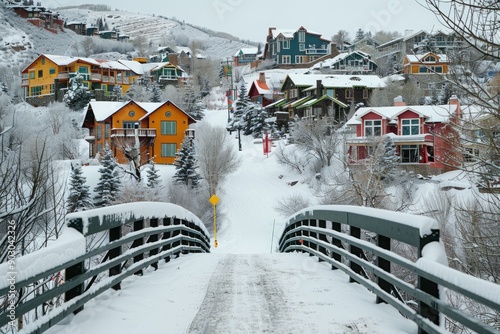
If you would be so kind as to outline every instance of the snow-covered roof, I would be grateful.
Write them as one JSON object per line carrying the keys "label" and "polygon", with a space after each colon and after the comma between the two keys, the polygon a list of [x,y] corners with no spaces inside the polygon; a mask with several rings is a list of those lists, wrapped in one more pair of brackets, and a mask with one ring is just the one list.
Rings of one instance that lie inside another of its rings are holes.
{"label": "snow-covered roof", "polygon": [[376,75],[334,75],[312,74],[289,74],[288,77],[297,87],[308,87],[315,86],[318,80],[321,80],[324,87],[346,88],[359,86],[357,87],[378,88],[385,87],[384,81]]}
{"label": "snow-covered roof", "polygon": [[437,105],[433,106],[429,105],[399,106],[377,107],[367,107],[359,108],[350,120],[345,124],[351,126],[356,125],[360,125],[363,117],[372,112],[377,114],[390,121],[396,121],[399,115],[407,111],[412,111],[424,117],[426,122],[431,123],[443,123],[448,121],[450,114],[455,113],[457,109],[457,105],[453,104],[449,104],[447,105]]}
{"label": "snow-covered roof", "polygon": [[236,57],[243,54],[257,54],[258,52],[258,48],[243,48],[239,50],[232,56]]}
{"label": "snow-covered roof", "polygon": [[274,39],[281,35],[286,38],[293,38],[294,35],[297,30],[298,29],[276,29],[272,30],[272,38]]}
{"label": "snow-covered roof", "polygon": [[436,56],[438,59],[435,61],[442,62],[448,62],[448,59],[446,54],[437,54],[429,52],[430,53],[420,54],[414,54],[416,55],[411,54],[407,54],[406,56],[409,61],[410,62],[414,63],[415,62],[423,62],[424,59],[430,55]]}
{"label": "snow-covered roof", "polygon": [[88,108],[92,108],[93,113],[96,121],[101,122],[107,119],[117,111],[123,107],[131,101],[124,102],[122,101],[90,101]]}
{"label": "snow-covered roof", "polygon": [[272,92],[269,88],[265,82],[262,82],[258,80],[256,80],[253,82],[253,86],[256,87],[257,91],[259,94],[260,95],[272,94]]}
{"label": "snow-covered roof", "polygon": [[334,57],[315,64],[311,69],[318,69],[326,67],[330,67],[335,64],[353,54],[358,54],[365,58],[367,58],[369,61],[374,63],[370,58],[369,60],[370,55],[364,52],[357,50],[350,52],[343,52]]}
{"label": "snow-covered roof", "polygon": [[131,69],[120,62],[116,61],[105,61],[103,62],[102,62],[100,67],[103,68],[111,69],[116,70],[120,70],[127,71]]}
{"label": "snow-covered roof", "polygon": [[124,60],[121,59],[117,61],[119,62],[127,67],[132,71],[137,74],[141,75],[144,74],[144,70],[143,69],[142,64],[136,61]]}
{"label": "snow-covered roof", "polygon": [[96,60],[91,58],[79,57],[75,57],[56,55],[45,54],[42,56],[44,56],[59,66],[67,66],[78,61],[80,61],[88,63],[99,66],[101,64]]}

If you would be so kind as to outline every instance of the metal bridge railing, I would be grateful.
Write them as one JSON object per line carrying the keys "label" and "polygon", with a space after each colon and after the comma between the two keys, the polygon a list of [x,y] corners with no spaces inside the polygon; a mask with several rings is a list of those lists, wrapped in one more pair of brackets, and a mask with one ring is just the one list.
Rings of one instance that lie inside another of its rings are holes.
{"label": "metal bridge railing", "polygon": [[[440,263],[436,259],[446,259],[444,248],[439,240],[438,224],[431,218],[376,209],[345,206],[328,205],[312,207],[301,211],[289,219],[279,242],[280,252],[305,252],[331,264],[333,269],[340,269],[350,276],[350,282],[358,282],[375,294],[377,303],[384,302],[394,307],[403,315],[417,324],[420,333],[441,333],[445,330],[441,315],[477,333],[500,333],[499,329],[491,326],[486,319],[479,319],[447,303],[442,287],[463,296],[494,313],[500,309],[500,286],[465,274],[448,267],[446,263]],[[407,247],[414,256],[413,260],[398,254],[390,249],[397,244]],[[413,281],[407,282],[393,274],[393,270],[403,271],[406,276],[413,277]],[[412,299],[418,303],[418,308],[412,306],[407,299]]]}
{"label": "metal bridge railing", "polygon": [[[110,288],[120,289],[120,283],[128,276],[142,274],[142,270],[148,266],[157,269],[159,260],[167,262],[180,254],[210,252],[210,241],[208,232],[199,219],[188,211],[173,204],[138,202],[70,214],[66,216],[67,229],[76,229],[87,242],[82,254],[75,258],[31,274],[7,287],[0,285],[0,332],[23,323],[23,315],[29,314],[32,321],[24,327],[25,331],[31,333],[42,333],[70,314],[79,312],[87,302]],[[88,239],[96,236],[108,239],[100,245],[89,249]],[[26,254],[26,259],[18,258],[17,263],[28,262],[32,259],[37,259],[37,254]],[[53,278],[61,276],[64,271],[64,278],[60,280],[61,284],[49,284]],[[49,245],[49,251],[45,250],[45,256],[55,256],[59,254],[51,254]],[[54,301],[58,301],[60,305],[53,307]],[[33,314],[38,314],[37,319],[33,320]],[[0,272],[6,271],[1,266]],[[61,252],[61,248],[53,251]]]}

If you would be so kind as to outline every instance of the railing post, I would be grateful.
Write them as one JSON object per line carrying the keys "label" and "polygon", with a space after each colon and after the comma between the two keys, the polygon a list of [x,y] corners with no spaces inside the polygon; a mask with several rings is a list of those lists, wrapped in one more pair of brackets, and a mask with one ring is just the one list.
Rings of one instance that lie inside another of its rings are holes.
{"label": "railing post", "polygon": [[[362,258],[363,254],[363,250],[358,247],[351,245],[349,246],[350,252],[351,254],[357,257]],[[363,275],[363,270],[361,266],[356,263],[352,261],[350,261],[350,267],[355,273],[359,275]],[[361,239],[361,229],[353,226],[350,226],[350,235],[358,239]],[[355,282],[356,282],[351,276],[349,280],[350,283]]]}
{"label": "railing post", "polygon": [[[147,243],[152,243],[158,241],[158,234],[153,234],[155,235],[152,235],[148,238]],[[158,219],[156,218],[151,218],[150,221],[150,227],[158,227]],[[149,256],[153,256],[158,254],[158,248],[157,248],[150,250],[149,255]],[[155,262],[150,265],[156,270],[158,269],[158,262]]]}
{"label": "railing post", "polygon": [[[390,251],[391,247],[391,239],[382,235],[377,235],[377,246]],[[377,255],[376,261],[376,265],[380,268],[389,273],[391,272],[391,265],[389,261]],[[381,289],[390,294],[391,292],[391,284],[388,282],[377,276],[377,283]],[[376,303],[381,303],[385,301],[377,295]]]}
{"label": "railing post", "polygon": [[[173,220],[173,224],[174,226],[179,225],[181,225],[181,220],[177,218],[174,218]],[[178,235],[182,232],[178,229],[174,231],[173,230],[172,237],[174,237],[178,236]],[[177,247],[181,245],[181,241],[179,240],[180,241],[173,242],[172,246],[173,248]],[[178,255],[179,257],[180,251],[177,251],[173,254],[177,259]]]}
{"label": "railing post", "polygon": [[[326,221],[324,220],[319,220],[318,222],[319,228],[326,229]],[[325,242],[327,242],[327,239],[326,234],[320,233],[319,236],[319,240]],[[326,255],[327,254],[326,249],[326,247],[322,246],[318,246],[318,248],[319,252]],[[325,261],[320,258],[319,259],[319,263]]]}
{"label": "railing post", "polygon": [[182,219],[181,224],[183,227],[181,231],[182,238],[181,240],[182,250],[182,254],[187,254],[190,252],[183,246],[189,246],[189,242],[187,238],[186,238],[189,234],[187,229],[189,226],[189,222],[183,220]]}
{"label": "railing post", "polygon": [[[122,235],[122,225],[109,229],[109,242],[111,242],[120,239]],[[111,260],[121,255],[122,253],[122,248],[123,247],[119,246],[117,247],[112,249],[108,251],[109,256],[109,260]],[[121,263],[109,269],[109,277],[120,274],[122,271]],[[122,286],[118,283],[112,287],[115,290],[120,290]]]}
{"label": "railing post", "polygon": [[[428,319],[434,323],[434,324],[439,325],[439,313],[437,310],[437,305],[428,305],[419,300],[418,313],[422,316]],[[439,288],[438,284],[418,275],[418,288],[423,291],[439,299]],[[425,246],[426,245],[431,242],[439,242],[439,238],[440,234],[439,230],[432,230],[431,234],[420,238],[420,243],[418,251],[419,259],[422,255],[422,251]],[[426,332],[419,328],[419,334],[426,334]]]}
{"label": "railing post", "polygon": [[[172,218],[164,218],[163,221],[163,226],[171,226],[172,224]],[[170,232],[164,232],[162,238],[162,240],[165,240],[170,238],[172,233]],[[171,248],[171,244],[168,244],[162,247],[162,251],[166,251],[170,249]],[[170,256],[166,256],[164,260],[167,264],[170,260]]]}
{"label": "railing post", "polygon": [[[343,248],[342,245],[341,240],[338,239],[334,237],[332,237],[332,245],[333,245],[339,248]],[[332,230],[339,232],[341,232],[341,223],[333,222],[332,220]],[[336,261],[340,263],[342,260],[341,255],[334,252],[332,254],[332,258]],[[332,270],[334,270],[339,269],[333,265],[332,266]]]}
{"label": "railing post", "polygon": [[[72,279],[76,279],[79,276],[85,272],[85,266],[84,262],[80,262],[76,264],[65,269],[65,280],[68,281]],[[69,290],[65,293],[65,301],[68,301],[80,295],[84,292],[84,281],[73,288]],[[80,218],[75,218],[77,219],[70,220],[67,227],[71,227],[83,234],[83,220]],[[83,310],[84,306],[83,305],[74,311],[74,315]]]}
{"label": "railing post", "polygon": [[[144,220],[137,220],[139,221],[134,221],[133,226],[133,231],[139,231],[143,229],[144,227]],[[131,248],[135,248],[143,245],[144,243],[144,238],[142,237],[133,241]],[[133,260],[134,264],[135,263],[142,261],[144,258],[144,254],[142,253],[134,257]],[[143,275],[143,273],[142,269],[134,273],[136,275]]]}
{"label": "railing post", "polygon": [[[309,226],[312,227],[316,227],[317,225],[317,220],[313,219],[310,219],[309,222]],[[317,239],[317,233],[315,232],[310,232],[310,236],[313,238]],[[312,243],[314,244],[311,246],[309,246],[315,250],[318,250],[318,246],[317,243]],[[311,255],[312,257],[312,254]]]}

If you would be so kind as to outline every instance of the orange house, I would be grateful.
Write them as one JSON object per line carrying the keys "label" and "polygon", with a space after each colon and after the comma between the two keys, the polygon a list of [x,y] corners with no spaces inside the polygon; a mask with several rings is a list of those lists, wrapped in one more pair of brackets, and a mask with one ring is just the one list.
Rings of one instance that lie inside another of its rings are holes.
{"label": "orange house", "polygon": [[139,146],[141,165],[152,159],[158,164],[172,164],[175,159],[175,155],[185,137],[190,124],[196,123],[194,119],[170,101],[158,103],[145,103],[132,101],[122,102],[98,101],[91,101],[87,108],[83,127],[89,129],[89,134],[86,138],[90,145],[89,153],[90,157],[94,157],[103,150],[106,144],[110,147],[115,157],[119,163],[125,163],[129,161],[126,155],[128,149],[129,150]]}
{"label": "orange house", "polygon": [[444,74],[448,73],[449,62],[446,54],[437,54],[430,52],[425,54],[406,55],[403,62],[403,70],[404,74],[429,74],[431,73]]}

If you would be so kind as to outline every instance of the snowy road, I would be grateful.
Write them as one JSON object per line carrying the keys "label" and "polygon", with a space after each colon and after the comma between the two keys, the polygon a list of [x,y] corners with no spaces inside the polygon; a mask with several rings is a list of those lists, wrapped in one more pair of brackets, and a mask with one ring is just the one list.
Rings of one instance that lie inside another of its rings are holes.
{"label": "snowy road", "polygon": [[231,255],[221,254],[194,254],[181,257],[161,266],[157,271],[146,271],[144,277],[132,277],[124,281],[121,291],[108,291],[88,303],[82,312],[65,320],[47,332],[51,334],[98,334],[121,333],[175,334],[188,333],[198,334],[303,333],[364,333],[368,334],[381,333],[388,334],[417,333],[417,328],[413,323],[403,318],[388,305],[375,303],[375,297],[359,284],[349,284],[347,276],[338,271],[332,271],[328,265],[304,254],[288,254]]}

